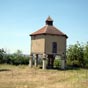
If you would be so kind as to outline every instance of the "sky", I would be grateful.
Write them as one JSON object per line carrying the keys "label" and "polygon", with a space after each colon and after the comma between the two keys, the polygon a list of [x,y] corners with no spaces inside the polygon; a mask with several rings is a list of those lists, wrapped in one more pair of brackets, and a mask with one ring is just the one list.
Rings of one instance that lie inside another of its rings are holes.
{"label": "sky", "polygon": [[67,34],[68,37],[67,42],[67,46],[74,44],[78,41],[81,43],[81,42],[86,43],[88,40],[88,0],[0,0],[0,49],[3,48],[9,53],[13,53],[17,51],[18,49],[20,50],[25,54],[30,54],[30,48],[31,40],[29,34],[32,34],[30,33],[34,32],[39,29],[45,25],[45,21],[48,16],[52,16],[51,17],[54,21],[54,26],[56,27],[66,34]]}

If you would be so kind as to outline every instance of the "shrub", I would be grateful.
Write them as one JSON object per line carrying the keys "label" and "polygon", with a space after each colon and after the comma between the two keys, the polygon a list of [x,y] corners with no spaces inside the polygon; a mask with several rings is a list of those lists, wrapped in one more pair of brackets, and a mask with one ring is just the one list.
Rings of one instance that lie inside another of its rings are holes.
{"label": "shrub", "polygon": [[60,59],[55,59],[54,62],[54,66],[55,68],[59,68],[60,66]]}
{"label": "shrub", "polygon": [[67,52],[67,65],[81,67],[87,67],[88,65],[88,43],[85,45],[78,44],[80,43],[78,41],[77,44],[71,45],[68,47]]}

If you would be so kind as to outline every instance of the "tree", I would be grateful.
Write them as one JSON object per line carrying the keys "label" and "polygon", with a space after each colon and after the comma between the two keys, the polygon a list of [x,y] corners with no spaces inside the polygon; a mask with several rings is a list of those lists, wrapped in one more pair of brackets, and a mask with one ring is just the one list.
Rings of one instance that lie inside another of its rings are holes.
{"label": "tree", "polygon": [[82,45],[81,44],[80,45],[78,41],[77,43],[78,44],[70,45],[67,51],[67,64],[70,65],[75,66],[79,66],[83,67],[84,65],[84,57],[83,59],[84,55],[84,50]]}
{"label": "tree", "polygon": [[84,48],[84,59],[85,67],[88,67],[88,41]]}
{"label": "tree", "polygon": [[3,59],[4,59],[6,53],[3,48],[1,49],[0,50],[0,63],[3,63]]}
{"label": "tree", "polygon": [[27,55],[23,55],[22,52],[23,51],[17,50],[17,52],[13,54],[11,60],[12,64],[16,65],[27,64],[29,63],[29,57]]}
{"label": "tree", "polygon": [[23,55],[21,50],[17,50],[15,53],[11,54],[7,54],[4,49],[0,49],[0,63],[4,63],[16,65],[24,64],[26,64],[24,65],[29,64],[29,56],[27,55]]}

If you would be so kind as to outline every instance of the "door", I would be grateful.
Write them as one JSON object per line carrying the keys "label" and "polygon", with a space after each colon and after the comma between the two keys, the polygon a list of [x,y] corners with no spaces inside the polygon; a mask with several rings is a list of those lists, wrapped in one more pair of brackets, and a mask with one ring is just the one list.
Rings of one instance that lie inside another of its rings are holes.
{"label": "door", "polygon": [[54,42],[52,44],[52,53],[57,53],[57,44],[58,43]]}

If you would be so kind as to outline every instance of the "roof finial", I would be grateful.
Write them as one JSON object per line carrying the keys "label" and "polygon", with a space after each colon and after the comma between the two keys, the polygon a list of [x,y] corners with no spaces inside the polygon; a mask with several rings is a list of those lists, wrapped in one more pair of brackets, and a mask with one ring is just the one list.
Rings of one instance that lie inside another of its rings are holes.
{"label": "roof finial", "polygon": [[48,18],[46,20],[46,25],[54,26],[53,25],[53,21],[51,17],[49,15]]}

